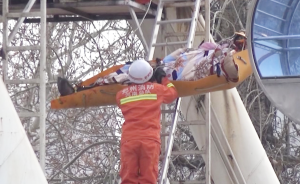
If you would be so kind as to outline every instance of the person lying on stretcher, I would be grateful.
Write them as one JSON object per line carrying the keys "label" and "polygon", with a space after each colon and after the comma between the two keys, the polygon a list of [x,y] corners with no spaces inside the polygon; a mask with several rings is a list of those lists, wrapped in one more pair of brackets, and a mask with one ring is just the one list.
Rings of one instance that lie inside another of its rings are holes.
{"label": "person lying on stretcher", "polygon": [[[164,58],[163,60],[158,59],[149,61],[154,70],[159,67],[163,68],[169,80],[192,81],[198,80],[207,76],[217,74],[219,77],[223,75],[228,81],[234,82],[238,82],[238,68],[233,59],[233,54],[246,48],[246,37],[244,32],[237,32],[232,40],[227,40],[223,41],[218,44],[210,43],[203,43],[197,49],[183,48],[178,49]],[[74,89],[66,79],[58,77],[58,89],[61,95],[64,96],[80,91],[103,85],[116,84],[116,83],[125,84],[129,82],[128,77],[128,69],[132,62],[128,62],[118,70],[104,77],[99,78],[88,86],[76,85]]]}

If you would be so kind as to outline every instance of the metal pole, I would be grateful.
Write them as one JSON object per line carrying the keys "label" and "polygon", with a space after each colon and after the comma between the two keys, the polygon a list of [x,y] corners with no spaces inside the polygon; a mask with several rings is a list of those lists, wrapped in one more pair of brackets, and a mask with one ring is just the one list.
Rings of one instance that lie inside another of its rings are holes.
{"label": "metal pole", "polygon": [[193,43],[195,35],[197,22],[199,15],[200,8],[201,4],[201,1],[199,0],[197,0],[195,3],[193,15],[193,19],[190,26],[190,30],[188,39],[187,48],[191,48],[193,45]]}
{"label": "metal pole", "polygon": [[[164,134],[166,131],[166,114],[164,113],[162,113],[161,119],[162,117],[161,126],[161,130]],[[161,148],[162,152],[161,150],[162,155],[164,155],[166,151],[166,139],[169,137],[163,136],[161,139]],[[168,105],[162,105],[162,110],[166,110],[166,106]]]}
{"label": "metal pole", "polygon": [[175,134],[176,129],[178,120],[179,110],[180,110],[181,98],[178,98],[176,104],[176,110],[175,114],[173,118],[173,123],[171,127],[170,134],[168,141],[168,145],[167,149],[165,153],[165,157],[163,163],[162,173],[160,181],[160,184],[166,184],[168,179],[166,178],[170,160],[171,158],[171,154],[173,146]]}
{"label": "metal pole", "polygon": [[210,41],[210,2],[209,0],[205,0],[205,41],[208,42]]}
{"label": "metal pole", "polygon": [[[25,17],[20,17],[14,27],[8,38],[8,42],[10,45],[10,43],[15,35],[16,35],[17,32],[21,26],[25,19]],[[23,11],[24,12],[29,12],[36,0],[29,0],[29,1]]]}
{"label": "metal pole", "polygon": [[46,0],[41,0],[40,5],[41,12],[40,31],[40,47],[41,45],[40,54],[40,84],[39,88],[40,104],[40,130],[39,134],[40,138],[40,161],[41,167],[45,174],[45,154],[46,156],[45,147],[46,147],[45,142],[45,135],[46,105]]}
{"label": "metal pole", "polygon": [[210,93],[207,93],[205,98],[206,116],[206,154],[207,152],[206,159],[206,164],[205,162],[206,170],[206,184],[211,184],[210,175],[211,177],[211,104]]}
{"label": "metal pole", "polygon": [[8,0],[3,0],[2,10],[3,22],[3,36],[2,49],[3,54],[2,58],[3,66],[3,78],[4,84],[7,81],[8,77],[8,66],[7,55],[8,37],[8,23],[7,19],[8,7],[9,5]]}
{"label": "metal pole", "polygon": [[[206,114],[206,154],[207,152],[206,159],[206,164],[205,162],[206,168],[206,184],[211,184],[211,178],[210,180],[211,172],[211,94],[207,92],[205,100]],[[210,42],[210,2],[211,1],[207,0],[205,2],[205,40],[206,42]]]}
{"label": "metal pole", "polygon": [[158,32],[159,34],[159,29],[160,25],[157,25],[157,22],[162,20],[161,19],[161,18],[163,10],[163,2],[161,1],[160,0],[157,8],[157,12],[154,25],[154,29],[152,33],[153,34],[150,41],[150,45],[148,46],[149,52],[148,50],[147,60],[151,60],[154,54],[155,48],[155,47],[151,44],[156,43]]}
{"label": "metal pole", "polygon": [[133,8],[131,7],[129,7],[129,9],[132,19],[134,22],[137,28],[136,28],[137,30],[143,45],[146,52],[147,54],[149,50],[149,49],[143,33],[138,20],[135,12]]}

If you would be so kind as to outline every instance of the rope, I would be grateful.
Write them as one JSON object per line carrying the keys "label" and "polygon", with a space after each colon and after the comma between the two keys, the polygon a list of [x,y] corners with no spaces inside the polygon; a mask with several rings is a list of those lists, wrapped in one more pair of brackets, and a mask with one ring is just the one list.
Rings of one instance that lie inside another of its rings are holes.
{"label": "rope", "polygon": [[[145,21],[145,18],[148,13],[150,9],[150,6],[152,2],[152,0],[150,0],[149,4],[148,2],[148,7],[139,25],[141,28],[141,24],[142,26],[144,19]],[[137,27],[131,34],[134,34],[138,29]]]}

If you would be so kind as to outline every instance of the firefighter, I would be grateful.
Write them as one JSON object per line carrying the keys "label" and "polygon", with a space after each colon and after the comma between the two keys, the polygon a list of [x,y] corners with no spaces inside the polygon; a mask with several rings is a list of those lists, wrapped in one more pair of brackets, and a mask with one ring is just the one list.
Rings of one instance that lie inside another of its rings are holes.
{"label": "firefighter", "polygon": [[[160,107],[162,103],[172,103],[178,96],[177,92],[174,86],[168,79],[163,69],[159,67],[154,70],[146,60],[138,60],[133,62],[129,69],[128,74],[131,84],[126,88],[118,92],[116,96],[117,103],[121,110],[124,117],[125,121],[122,127],[121,146],[121,167],[120,174],[122,182],[121,184],[138,184],[156,184],[158,176],[158,167],[160,151],[160,132],[161,128],[160,123],[161,112]],[[154,80],[158,83],[149,82]]]}

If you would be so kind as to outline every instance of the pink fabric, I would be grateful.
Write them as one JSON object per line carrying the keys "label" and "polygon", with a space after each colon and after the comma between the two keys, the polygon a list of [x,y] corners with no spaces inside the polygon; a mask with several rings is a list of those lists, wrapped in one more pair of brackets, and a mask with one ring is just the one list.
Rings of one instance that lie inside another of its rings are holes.
{"label": "pink fabric", "polygon": [[209,42],[206,42],[199,46],[199,49],[208,50],[213,50],[217,48],[219,46],[217,44]]}
{"label": "pink fabric", "polygon": [[199,46],[199,49],[208,50],[213,50],[217,49],[217,48],[222,50],[223,49],[229,46],[228,45],[227,43],[219,45],[219,44],[208,42],[206,42]]}

